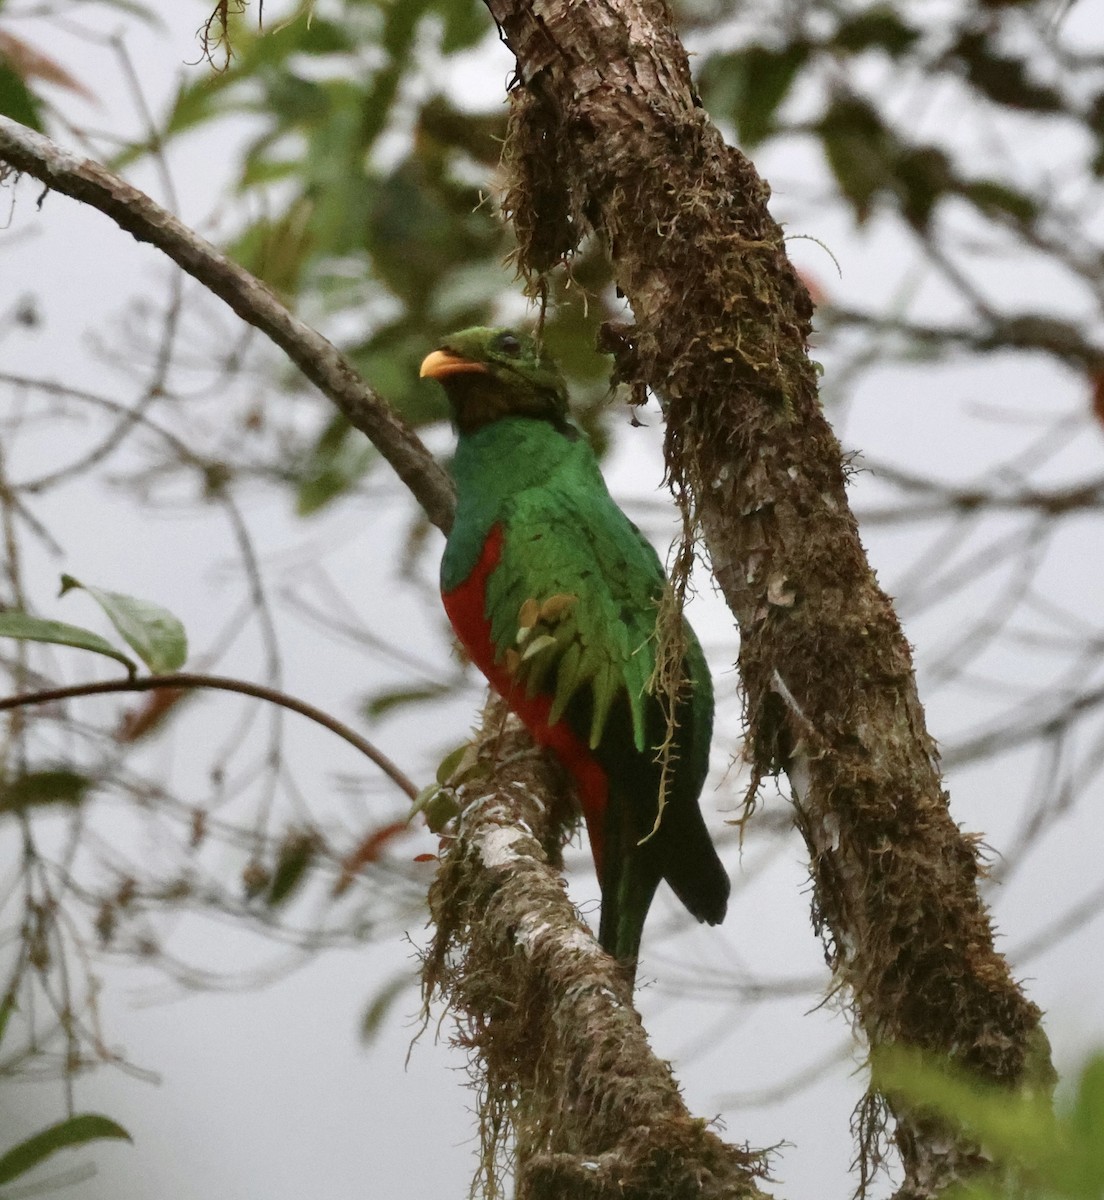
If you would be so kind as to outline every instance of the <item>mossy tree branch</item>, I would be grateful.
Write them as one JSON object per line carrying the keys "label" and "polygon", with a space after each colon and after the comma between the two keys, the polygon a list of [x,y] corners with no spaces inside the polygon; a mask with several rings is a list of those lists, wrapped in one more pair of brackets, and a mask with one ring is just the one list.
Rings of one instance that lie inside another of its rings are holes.
{"label": "mossy tree branch", "polygon": [[[517,60],[514,116],[505,156],[513,174],[507,200],[518,234],[521,271],[535,278],[571,256],[589,230],[606,239],[619,285],[633,306],[636,326],[607,331],[623,380],[661,395],[667,410],[666,464],[675,495],[707,546],[714,574],[739,624],[750,758],[757,779],[784,770],[791,781],[796,821],[807,843],[815,888],[814,924],[824,933],[829,964],[848,992],[871,1045],[900,1041],[954,1057],[985,1079],[1014,1084],[1051,1074],[1037,1007],[1026,999],[994,945],[990,917],[978,894],[977,842],[954,824],[916,689],[909,645],[866,560],[846,497],[842,451],[819,406],[814,367],[807,354],[813,304],[785,253],[782,232],[768,212],[769,189],[742,154],[726,145],[695,97],[687,61],[663,0],[485,0]],[[901,1195],[931,1196],[975,1168],[974,1150],[900,1110],[895,1135],[907,1172]],[[868,1098],[866,1130],[879,1126],[880,1100]]]}
{"label": "mossy tree branch", "polygon": [[626,1200],[762,1197],[755,1181],[762,1169],[758,1157],[726,1144],[687,1111],[668,1065],[654,1056],[632,1003],[631,986],[619,966],[600,948],[566,897],[559,859],[565,832],[575,824],[557,771],[532,746],[527,736],[495,701],[488,708],[477,743],[482,767],[464,787],[456,837],[430,891],[430,908],[438,929],[424,968],[428,1002],[437,993],[447,1000],[458,1020],[460,1043],[478,1056],[476,1081],[481,1100],[483,1195],[498,1195],[500,1161],[514,1158],[519,1200],[571,1197]]}

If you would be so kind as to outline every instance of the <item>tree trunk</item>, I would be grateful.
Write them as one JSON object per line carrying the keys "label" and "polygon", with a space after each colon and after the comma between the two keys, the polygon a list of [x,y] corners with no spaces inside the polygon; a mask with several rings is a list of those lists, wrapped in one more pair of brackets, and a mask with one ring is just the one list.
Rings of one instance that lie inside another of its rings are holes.
{"label": "tree trunk", "polygon": [[[766,774],[786,772],[815,887],[813,916],[837,983],[846,987],[871,1047],[900,1042],[951,1057],[983,1079],[1011,1085],[1052,1077],[1038,1008],[1026,999],[994,945],[989,915],[977,892],[977,843],[953,822],[917,694],[909,645],[867,562],[846,497],[842,451],[818,403],[815,368],[806,351],[814,306],[785,254],[782,232],[767,210],[769,189],[742,153],[726,145],[695,97],[685,55],[662,0],[485,0],[518,60],[513,120],[504,158],[512,174],[506,203],[517,228],[521,271],[536,277],[569,257],[589,230],[606,239],[618,284],[634,308],[635,326],[606,331],[622,380],[660,395],[667,413],[667,472],[690,532],[704,541],[714,573],[741,630],[739,665],[746,697],[747,751],[757,784]],[[895,1138],[906,1168],[902,1195],[931,1196],[973,1167],[974,1150],[900,1109]],[[871,1095],[864,1106],[864,1161],[874,1162],[882,1104]]]}

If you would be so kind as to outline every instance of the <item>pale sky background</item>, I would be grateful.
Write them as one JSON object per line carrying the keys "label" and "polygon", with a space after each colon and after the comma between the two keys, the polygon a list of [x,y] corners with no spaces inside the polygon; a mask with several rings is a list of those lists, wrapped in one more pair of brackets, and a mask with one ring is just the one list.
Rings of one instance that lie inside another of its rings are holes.
{"label": "pale sky background", "polygon": [[[155,971],[109,967],[101,1007],[108,1041],[160,1077],[157,1085],[106,1069],[77,1083],[78,1108],[106,1112],[132,1132],[136,1143],[79,1153],[98,1173],[70,1193],[91,1200],[324,1197],[341,1200],[371,1195],[463,1197],[474,1165],[474,1124],[462,1061],[430,1027],[408,1055],[419,1002],[411,988],[376,1044],[365,1050],[356,1036],[368,998],[399,968],[414,970],[411,946],[397,940],[320,955],[297,973],[265,989],[175,997]],[[808,890],[802,848],[794,837],[767,852],[760,842],[727,860],[743,898],[721,931],[691,930],[644,959],[641,1009],[657,1052],[674,1060],[692,1112],[723,1115],[727,1136],[759,1146],[787,1142],[776,1159],[777,1194],[797,1199],[851,1194],[849,1113],[861,1091],[848,1063],[781,1103],[736,1109],[724,1097],[767,1088],[847,1043],[847,1020],[813,994],[782,1000],[735,1019],[722,1000],[686,1002],[674,989],[693,971],[749,962],[762,980],[825,976],[821,949],[808,928]],[[1089,420],[1083,383],[1048,365],[998,358],[968,368],[919,366],[869,375],[837,428],[850,448],[951,481],[970,481],[984,464],[1036,436],[1039,427],[992,419],[984,403],[1016,412],[1082,414],[1082,426],[1046,474],[1066,481],[1099,473],[1104,437]],[[0,348],[4,368],[105,388],[111,373],[89,351],[89,333],[122,312],[126,296],[159,290],[168,269],[159,255],[116,230],[106,218],[53,195],[36,211],[39,186],[26,181],[0,198],[0,313],[30,290],[39,297],[45,323],[33,332],[10,332]],[[136,521],[127,496],[81,487],[42,505],[42,515],[67,552],[61,564],[42,555],[32,564],[31,593],[49,606],[60,570],[171,605],[200,647],[221,627],[237,593],[217,569],[231,556],[224,528],[204,511]],[[263,558],[276,562],[310,536],[330,541],[326,564],[350,589],[371,589],[379,634],[408,640],[428,659],[449,652],[438,619],[423,615],[422,591],[380,573],[404,519],[350,500],[309,528],[267,497],[245,509]],[[775,191],[773,210],[789,230],[825,241],[839,261],[843,279],[813,241],[792,241],[793,257],[840,296],[888,296],[910,249],[877,220],[859,237],[843,217],[802,204],[800,179],[821,168],[812,155],[789,151],[759,160]],[[1101,821],[1094,804],[1082,801],[992,902],[1010,954],[1100,876]],[[1060,1067],[1104,1042],[1104,925],[1097,921],[1057,948],[1015,968],[1044,1010]],[[172,5],[158,34],[91,3],[82,20],[106,33],[123,28],[153,111],[160,112],[180,72],[200,70],[194,34],[207,6],[198,2]],[[955,818],[1000,850],[1017,826],[1024,800],[1026,762],[1010,754],[1000,764],[949,776]],[[131,103],[109,52],[67,37],[39,45],[65,62],[100,101],[96,109],[59,97],[66,110],[96,128],[134,129]],[[379,680],[357,676],[332,649],[325,658],[289,624],[284,638],[286,690],[339,712]],[[215,205],[245,126],[226,129],[226,150],[214,151],[206,138],[182,139],[169,154],[183,219],[204,225]],[[443,750],[462,740],[475,714],[477,692],[434,715],[430,740],[415,720],[397,721],[369,734],[422,782]],[[1093,616],[1102,606],[1100,519],[1084,518],[1056,543],[1049,566],[1071,606]],[[622,426],[608,472],[615,495],[652,498],[660,480],[658,421],[643,431]],[[272,959],[272,948],[214,923],[182,920],[173,947],[215,967]],[[921,684],[934,734],[986,724],[1002,706],[993,693],[927,689]],[[324,798],[332,772],[354,769],[352,756],[290,720],[287,733],[299,756],[296,776]],[[3,1091],[7,1143],[60,1116],[60,1086],[46,1082]],[[735,713],[728,617],[705,589],[690,613],[711,654],[719,688]],[[893,593],[928,532],[877,527],[864,534],[884,586]],[[500,95],[512,61],[494,40],[455,72],[455,85],[489,98]],[[993,261],[986,282],[1000,294],[1013,287],[1061,311],[1079,298],[1054,292],[1055,280]],[[956,616],[946,606],[906,624],[922,664],[953,638]],[[54,462],[56,447],[31,439],[7,466],[17,479]],[[1100,45],[1098,3],[1081,3],[1067,16],[1072,28]],[[737,790],[731,781],[703,804],[718,827]],[[53,616],[93,624],[92,608],[71,597]],[[187,747],[177,743],[156,753],[168,769],[187,772]],[[886,494],[870,476],[859,476],[852,494],[869,502]],[[139,165],[132,180],[165,200],[152,168]],[[1060,153],[1042,139],[1022,148],[1026,159]],[[582,871],[575,897],[592,900],[596,889]],[[664,898],[651,919],[660,928],[674,909]],[[786,802],[767,789],[766,810],[777,813]],[[967,591],[958,618],[985,596]],[[946,301],[929,281],[931,311]],[[33,42],[35,26],[18,27]]]}

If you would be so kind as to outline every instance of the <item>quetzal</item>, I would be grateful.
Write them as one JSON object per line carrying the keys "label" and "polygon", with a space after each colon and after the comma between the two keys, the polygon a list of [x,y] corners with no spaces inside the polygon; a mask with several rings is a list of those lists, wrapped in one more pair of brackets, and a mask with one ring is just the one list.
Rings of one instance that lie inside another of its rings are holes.
{"label": "quetzal", "polygon": [[656,691],[657,616],[666,581],[657,553],[610,497],[587,438],[569,421],[566,387],[558,368],[529,335],[502,329],[474,328],[455,334],[423,360],[419,374],[439,380],[447,394],[460,439],[452,466],[458,505],[441,564],[441,589],[446,612],[467,653],[540,744],[553,748],[576,784],[601,888],[600,944],[634,972],[645,918],[660,879],[665,879],[696,919],[717,925],[725,915],[730,884],[701,816],[698,800],[706,777],[713,718],[712,682],[700,645],[687,624],[673,740],[667,760],[663,812],[656,826],[667,718]]}

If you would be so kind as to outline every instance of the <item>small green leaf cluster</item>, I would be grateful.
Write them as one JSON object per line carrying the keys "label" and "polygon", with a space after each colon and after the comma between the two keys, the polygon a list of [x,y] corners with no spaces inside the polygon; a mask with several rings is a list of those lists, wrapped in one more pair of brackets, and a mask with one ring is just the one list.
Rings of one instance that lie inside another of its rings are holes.
{"label": "small green leaf cluster", "polygon": [[[154,674],[176,671],[187,658],[187,640],[183,625],[170,611],[148,601],[85,584],[66,574],[61,577],[61,595],[78,588],[92,597],[108,617],[115,630]],[[28,769],[11,778],[0,777],[0,814],[24,813],[54,805],[78,807],[92,788],[94,780],[68,766]],[[27,642],[65,645],[103,655],[123,664],[131,678],[137,674],[138,666],[132,658],[102,636],[86,628],[39,617],[20,611],[0,612],[0,636]]]}
{"label": "small green leaf cluster", "polygon": [[[187,658],[187,637],[182,623],[168,610],[149,601],[85,584],[68,575],[61,576],[61,596],[74,589],[82,590],[92,597],[107,616],[117,632],[155,675],[179,670]],[[123,664],[132,677],[139,668],[132,658],[97,633],[81,627],[38,617],[19,611],[0,612],[0,635],[23,641],[60,644],[101,654]]]}
{"label": "small green leaf cluster", "polygon": [[428,827],[435,833],[440,833],[461,809],[455,791],[460,787],[489,777],[491,772],[489,764],[478,757],[474,743],[464,743],[449,753],[439,764],[434,783],[429,785],[420,792],[410,812],[408,820],[412,820],[420,813],[424,815]]}

